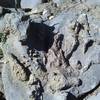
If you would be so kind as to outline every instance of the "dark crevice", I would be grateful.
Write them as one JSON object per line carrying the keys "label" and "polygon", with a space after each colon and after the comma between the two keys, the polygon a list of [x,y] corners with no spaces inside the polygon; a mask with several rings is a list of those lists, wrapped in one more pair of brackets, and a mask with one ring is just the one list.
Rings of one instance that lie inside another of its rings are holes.
{"label": "dark crevice", "polygon": [[56,41],[57,48],[59,51],[62,47],[62,42],[64,38],[64,36],[65,35],[61,34],[59,35],[58,36],[58,37]]}
{"label": "dark crevice", "polygon": [[22,15],[21,21],[26,21],[31,17],[28,15],[24,15],[23,17]]}
{"label": "dark crevice", "polygon": [[29,77],[31,73],[29,69],[24,66],[24,64],[19,61],[17,57],[13,54],[10,55],[13,57],[13,60],[14,58],[17,62],[22,68],[26,73],[28,77],[27,81],[28,79],[29,81]]}
{"label": "dark crevice", "polygon": [[43,23],[40,23],[30,22],[29,26],[27,30],[27,34],[26,32],[27,36],[27,37],[26,41],[25,39],[20,41],[22,42],[21,43],[28,46],[29,49],[27,50],[34,50],[34,49],[38,51],[43,51],[48,52],[48,49],[51,48],[52,45],[54,40],[54,34],[53,33],[54,27],[51,27]]}
{"label": "dark crevice", "polygon": [[0,100],[6,100],[4,96],[4,93],[0,92]]}
{"label": "dark crevice", "polygon": [[91,47],[93,45],[94,41],[93,40],[89,40],[85,45],[85,48],[84,53],[86,53],[90,46]]}
{"label": "dark crevice", "polygon": [[9,0],[11,1],[7,0],[0,0],[0,6],[11,8],[14,8],[15,3],[14,0]]}
{"label": "dark crevice", "polygon": [[11,10],[4,8],[3,9],[2,15],[5,15],[7,13],[11,13]]}
{"label": "dark crevice", "polygon": [[77,27],[77,31],[76,34],[80,34],[79,33],[81,30],[82,28],[84,31],[84,28],[82,24],[78,23]]}
{"label": "dark crevice", "polygon": [[76,22],[73,29],[75,31],[76,29],[75,36],[75,44],[73,48],[69,54],[68,54],[66,58],[67,63],[68,67],[69,65],[70,67],[69,60],[74,52],[76,51],[79,45],[80,44],[78,39],[80,31],[83,30],[84,30],[84,29],[83,25],[76,21]]}
{"label": "dark crevice", "polygon": [[12,54],[10,55],[14,58],[12,59],[15,59],[20,66],[25,67],[24,64],[22,64],[14,54]]}
{"label": "dark crevice", "polygon": [[76,30],[75,34],[78,35],[82,28],[82,30],[84,30],[84,26],[83,25],[76,21],[74,27],[73,28],[74,32]]}
{"label": "dark crevice", "polygon": [[[16,8],[14,7],[20,8],[21,7],[20,4],[21,0],[0,0],[0,6],[2,6],[8,8]],[[17,1],[17,2],[16,3],[16,1]]]}
{"label": "dark crevice", "polygon": [[73,48],[69,54],[68,54],[66,58],[67,64],[67,65],[71,65],[69,63],[69,60],[74,52],[76,51],[79,45],[79,41],[77,36],[75,39],[76,39],[76,42]]}
{"label": "dark crevice", "polygon": [[82,67],[81,61],[79,59],[77,62],[77,65],[81,65]]}
{"label": "dark crevice", "polygon": [[45,66],[41,61],[41,59],[37,59],[38,64],[43,72],[47,72],[47,70]]}
{"label": "dark crevice", "polygon": [[0,13],[0,17],[1,17],[8,13],[11,13],[11,10],[4,8],[2,9],[2,13]]}
{"label": "dark crevice", "polygon": [[69,89],[70,87],[71,89],[71,85],[66,85],[59,90],[62,91]]}
{"label": "dark crevice", "polygon": [[68,92],[67,99],[68,100],[77,100],[77,99],[73,94]]}
{"label": "dark crevice", "polygon": [[41,82],[40,79],[37,78],[36,80],[37,80],[35,83],[36,87],[38,84],[38,88],[37,86],[36,90],[32,91],[33,97],[34,95],[35,100],[41,100],[41,98],[43,95],[44,90]]}
{"label": "dark crevice", "polygon": [[65,63],[68,65],[69,65],[69,62],[67,61],[63,50],[62,49],[62,54],[64,62]]}
{"label": "dark crevice", "polygon": [[42,3],[46,3],[50,2],[50,0],[42,0]]}
{"label": "dark crevice", "polygon": [[79,81],[78,86],[81,86],[82,84],[82,80],[80,78]]}
{"label": "dark crevice", "polygon": [[33,9],[27,8],[23,9],[25,12],[29,12]]}

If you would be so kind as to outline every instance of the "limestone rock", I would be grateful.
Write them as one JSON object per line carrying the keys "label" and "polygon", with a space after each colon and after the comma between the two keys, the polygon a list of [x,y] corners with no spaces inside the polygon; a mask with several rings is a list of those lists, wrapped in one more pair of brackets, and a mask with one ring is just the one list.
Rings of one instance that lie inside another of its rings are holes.
{"label": "limestone rock", "polygon": [[42,0],[31,0],[25,1],[27,0],[21,0],[21,8],[33,8],[39,4],[43,3],[42,2]]}
{"label": "limestone rock", "polygon": [[99,100],[100,96],[100,94],[96,94],[98,95],[94,95],[87,99],[88,100]]}
{"label": "limestone rock", "polygon": [[[99,9],[99,5],[97,5],[97,0],[93,3],[89,5],[90,0],[76,0],[55,0],[51,1],[47,0],[33,0],[29,1],[21,0],[21,9],[17,9],[17,11],[11,8],[7,8],[1,7],[0,10],[0,33],[2,37],[0,45],[4,55],[4,63],[2,71],[2,82],[0,82],[0,90],[4,85],[4,89],[3,91],[7,100],[22,100],[75,100],[85,94],[88,93],[94,89],[99,85],[100,81],[99,75],[100,69],[100,32]],[[8,5],[5,7],[12,7],[11,5],[9,6]],[[94,5],[95,7],[90,6]],[[40,4],[40,8],[38,8],[39,6]]]}

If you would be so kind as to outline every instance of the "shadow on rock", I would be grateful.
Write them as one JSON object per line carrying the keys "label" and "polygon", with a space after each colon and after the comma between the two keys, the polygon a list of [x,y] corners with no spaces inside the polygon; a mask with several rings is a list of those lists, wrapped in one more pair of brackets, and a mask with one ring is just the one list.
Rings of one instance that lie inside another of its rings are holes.
{"label": "shadow on rock", "polygon": [[1,91],[0,94],[0,100],[6,100],[3,93]]}
{"label": "shadow on rock", "polygon": [[43,51],[48,52],[48,49],[52,46],[54,39],[54,34],[53,33],[54,27],[50,27],[45,24],[41,23],[37,23],[31,22],[27,30],[27,34],[26,45],[28,45],[29,49],[31,50],[35,49],[39,51]]}
{"label": "shadow on rock", "polygon": [[69,93],[68,92],[67,99],[68,100],[77,100],[75,96],[73,94]]}
{"label": "shadow on rock", "polygon": [[15,8],[15,6],[19,8],[20,8],[20,1],[22,0],[0,0],[0,6],[6,7],[9,8]]}

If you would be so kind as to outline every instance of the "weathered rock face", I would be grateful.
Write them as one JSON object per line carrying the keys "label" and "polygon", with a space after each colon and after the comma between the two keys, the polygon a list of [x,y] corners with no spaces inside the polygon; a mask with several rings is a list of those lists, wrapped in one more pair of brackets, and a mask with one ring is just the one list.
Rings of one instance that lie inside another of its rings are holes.
{"label": "weathered rock face", "polygon": [[31,0],[25,1],[27,0],[21,0],[21,8],[32,8],[36,6],[37,6],[37,5],[42,3],[42,0]]}
{"label": "weathered rock face", "polygon": [[[2,71],[2,77],[4,89],[4,93],[7,100],[77,100],[77,98],[89,92],[99,85],[100,81],[100,38],[99,40],[100,32],[100,18],[99,11],[100,9],[98,4],[93,9],[91,3],[89,6],[88,0],[86,2],[80,3],[78,1],[71,4],[72,0],[67,7],[57,6],[51,2],[46,4],[42,6],[34,8],[33,9],[33,4],[34,3],[34,7],[35,6],[45,1],[38,1],[31,3],[31,6],[23,0],[23,8],[32,8],[32,10],[27,11],[19,9],[17,11],[12,9],[1,8],[0,31],[3,35],[1,42],[2,41],[0,45],[3,51],[4,57],[4,63]],[[64,1],[63,3],[67,4]]]}
{"label": "weathered rock face", "polygon": [[99,100],[100,96],[100,95],[99,93],[96,97],[95,95],[90,97],[88,100]]}

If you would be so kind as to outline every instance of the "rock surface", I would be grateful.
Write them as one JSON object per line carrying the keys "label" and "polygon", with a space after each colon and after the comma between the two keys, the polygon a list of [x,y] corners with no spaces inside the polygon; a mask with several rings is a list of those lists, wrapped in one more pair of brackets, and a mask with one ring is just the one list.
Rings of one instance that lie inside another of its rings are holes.
{"label": "rock surface", "polygon": [[[83,95],[84,96],[89,93],[99,86],[100,82],[100,38],[100,7],[99,0],[93,0],[94,3],[92,3],[92,0],[67,0],[69,1],[63,0],[28,0],[30,1],[21,0],[20,4],[22,9],[20,9],[15,5],[13,8],[12,6],[5,8],[3,8],[7,6],[1,4],[0,13],[0,27],[1,41],[0,46],[2,50],[4,55],[3,60],[4,58],[4,63],[0,69],[2,68],[1,72],[0,89],[0,93],[4,93],[6,100],[84,100]],[[85,98],[85,100],[91,100],[99,97],[99,92],[98,95],[94,97],[90,96],[89,98]],[[12,9],[16,7],[17,9]]]}
{"label": "rock surface", "polygon": [[99,100],[100,96],[100,94],[99,94],[95,96],[91,96],[88,100]]}
{"label": "rock surface", "polygon": [[32,8],[42,3],[42,0],[21,0],[21,8]]}

